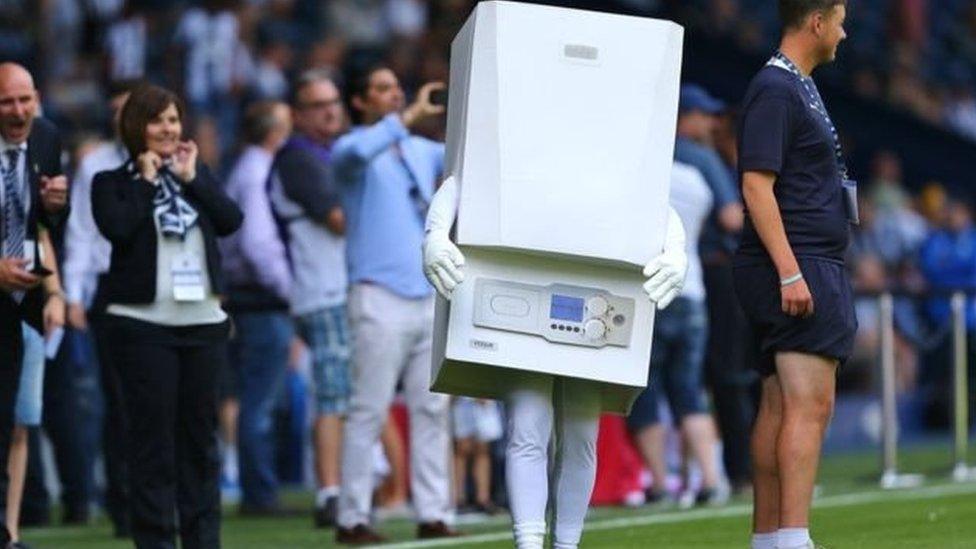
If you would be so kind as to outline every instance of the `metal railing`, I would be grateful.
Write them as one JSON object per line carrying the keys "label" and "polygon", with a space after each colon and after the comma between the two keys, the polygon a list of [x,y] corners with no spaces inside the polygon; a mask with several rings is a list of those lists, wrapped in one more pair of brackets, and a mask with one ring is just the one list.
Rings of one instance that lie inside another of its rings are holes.
{"label": "metal railing", "polygon": [[[924,475],[901,473],[898,468],[898,441],[899,427],[897,415],[897,396],[895,376],[894,299],[891,292],[878,295],[880,330],[881,398],[882,402],[882,472],[880,484],[883,489],[914,487],[924,482]],[[967,463],[969,428],[966,314],[966,292],[960,291],[951,294],[953,353],[953,382],[954,404],[953,422],[954,426],[952,479],[957,482],[976,482],[976,469]]]}

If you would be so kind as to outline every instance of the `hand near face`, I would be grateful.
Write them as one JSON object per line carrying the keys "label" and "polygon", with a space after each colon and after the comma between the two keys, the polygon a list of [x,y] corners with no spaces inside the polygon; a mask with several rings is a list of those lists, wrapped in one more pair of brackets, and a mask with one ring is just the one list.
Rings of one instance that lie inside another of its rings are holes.
{"label": "hand near face", "polygon": [[433,92],[445,89],[445,84],[442,82],[429,82],[421,87],[414,102],[403,112],[403,120],[405,125],[409,127],[425,119],[445,113],[445,107],[442,105],[436,105],[432,103],[431,96]]}
{"label": "hand near face", "polygon": [[142,178],[151,182],[155,181],[159,169],[162,165],[162,158],[156,153],[152,151],[146,151],[139,155],[136,160],[137,168]]}
{"label": "hand near face", "polygon": [[198,155],[198,148],[194,141],[184,141],[179,144],[173,157],[172,172],[184,183],[191,183],[196,177],[196,163]]}
{"label": "hand near face", "polygon": [[67,204],[68,196],[68,185],[66,176],[60,175],[51,177],[42,175],[40,178],[40,194],[43,207],[49,213],[55,213],[65,208]]}

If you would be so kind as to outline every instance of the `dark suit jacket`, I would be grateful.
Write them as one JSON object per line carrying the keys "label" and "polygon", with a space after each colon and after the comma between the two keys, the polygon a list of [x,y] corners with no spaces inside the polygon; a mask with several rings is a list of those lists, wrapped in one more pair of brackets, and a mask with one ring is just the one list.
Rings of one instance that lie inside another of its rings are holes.
{"label": "dark suit jacket", "polygon": [[[128,163],[116,169],[95,174],[92,185],[92,206],[94,219],[100,231],[112,244],[111,267],[99,286],[106,303],[139,304],[150,303],[155,299],[157,269],[157,232],[153,215],[153,199],[157,187],[130,171]],[[208,273],[214,294],[222,294],[224,290],[216,238],[236,231],[242,223],[243,215],[239,208],[224,192],[206,167],[199,164],[196,180],[182,186],[183,197],[199,212],[198,222],[204,237]]]}
{"label": "dark suit jacket", "polygon": [[[40,177],[62,175],[62,145],[60,135],[54,124],[44,118],[36,118],[33,123],[30,135],[27,142],[27,169],[31,199],[27,231],[28,238],[37,242],[38,225],[46,227],[49,231],[59,259],[68,213],[68,207],[59,212],[51,213],[45,211],[41,203],[40,190]],[[26,320],[36,328],[42,327],[41,315],[45,298],[43,288],[39,287],[31,290],[18,307],[12,299],[4,293],[0,292],[0,316],[12,316]],[[3,334],[13,329],[13,323],[4,323],[6,328],[0,326],[0,341],[3,341]],[[20,337],[19,324],[18,319],[16,333],[12,336]],[[40,257],[35,251],[35,257]]]}

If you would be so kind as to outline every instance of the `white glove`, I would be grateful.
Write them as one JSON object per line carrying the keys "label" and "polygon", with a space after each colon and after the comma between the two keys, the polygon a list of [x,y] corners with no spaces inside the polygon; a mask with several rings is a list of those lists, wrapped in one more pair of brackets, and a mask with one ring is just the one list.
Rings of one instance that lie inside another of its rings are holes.
{"label": "white glove", "polygon": [[454,176],[449,176],[443,183],[432,199],[426,222],[426,235],[423,245],[423,256],[424,274],[440,295],[449,300],[455,287],[464,280],[463,268],[465,261],[463,254],[449,238],[449,231],[455,220],[458,204],[458,188]]}
{"label": "white glove", "polygon": [[683,285],[688,266],[688,261],[685,249],[685,233],[680,218],[670,206],[664,249],[662,253],[650,261],[645,267],[643,273],[648,279],[643,286],[650,299],[657,304],[658,309],[664,310],[680,292]]}

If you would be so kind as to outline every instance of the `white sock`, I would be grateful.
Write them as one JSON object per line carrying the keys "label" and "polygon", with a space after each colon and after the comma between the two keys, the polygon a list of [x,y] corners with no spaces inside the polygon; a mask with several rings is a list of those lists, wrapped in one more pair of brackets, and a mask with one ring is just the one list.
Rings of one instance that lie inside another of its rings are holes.
{"label": "white sock", "polygon": [[324,507],[329,498],[336,497],[340,494],[340,490],[339,486],[329,486],[317,490],[315,500],[315,507]]}
{"label": "white sock", "polygon": [[771,532],[769,533],[753,533],[751,541],[751,549],[777,549],[777,532]]}
{"label": "white sock", "polygon": [[543,549],[544,545],[546,526],[545,522],[532,522],[530,523],[517,523],[513,524],[513,530],[515,541],[516,549]]}
{"label": "white sock", "polygon": [[809,528],[780,528],[776,534],[776,545],[777,549],[805,549],[810,541]]}
{"label": "white sock", "polygon": [[564,543],[559,541],[555,541],[553,545],[553,549],[577,549],[579,544],[571,543]]}

